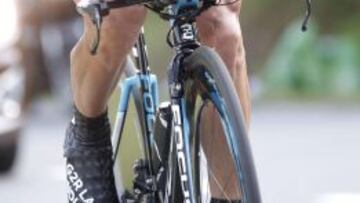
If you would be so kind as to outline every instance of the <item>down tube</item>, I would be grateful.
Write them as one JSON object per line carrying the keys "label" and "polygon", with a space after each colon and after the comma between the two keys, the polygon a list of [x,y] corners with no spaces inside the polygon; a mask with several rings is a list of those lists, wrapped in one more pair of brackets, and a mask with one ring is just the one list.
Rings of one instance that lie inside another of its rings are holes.
{"label": "down tube", "polygon": [[180,178],[180,182],[183,193],[184,199],[184,203],[196,203],[195,199],[193,183],[191,159],[190,146],[190,134],[189,121],[185,118],[187,118],[186,113],[186,107],[184,98],[179,99],[172,99],[172,109],[174,120],[173,118],[174,134],[176,142],[176,150],[177,154],[178,166]]}
{"label": "down tube", "polygon": [[120,144],[122,131],[124,126],[124,122],[126,117],[127,110],[130,97],[130,94],[134,88],[135,87],[140,85],[140,81],[137,75],[130,77],[123,81],[121,85],[120,100],[117,114],[114,128],[112,138],[112,142],[114,154],[114,159],[116,163],[114,165],[114,171],[116,187],[117,187],[118,196],[121,197],[125,190],[123,185],[123,181],[121,171],[121,163],[118,163],[116,159],[115,159],[118,153],[119,146]]}

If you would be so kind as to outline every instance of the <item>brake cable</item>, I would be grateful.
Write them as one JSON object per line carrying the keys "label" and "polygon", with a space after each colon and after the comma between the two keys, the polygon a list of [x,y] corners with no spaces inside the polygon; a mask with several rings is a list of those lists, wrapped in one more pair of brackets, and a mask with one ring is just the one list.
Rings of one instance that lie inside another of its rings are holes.
{"label": "brake cable", "polygon": [[101,26],[102,22],[102,18],[105,13],[104,12],[108,11],[107,4],[106,4],[101,0],[100,0],[95,3],[89,0],[83,0],[85,1],[80,1],[77,5],[77,11],[82,15],[86,15],[88,16],[95,27],[95,38],[94,38],[90,48],[90,53],[95,56],[100,43]]}
{"label": "brake cable", "polygon": [[312,4],[311,6],[312,1],[310,0],[305,0],[306,4],[306,15],[302,25],[302,28],[301,28],[303,32],[306,32],[308,28],[308,22],[310,18],[312,11]]}

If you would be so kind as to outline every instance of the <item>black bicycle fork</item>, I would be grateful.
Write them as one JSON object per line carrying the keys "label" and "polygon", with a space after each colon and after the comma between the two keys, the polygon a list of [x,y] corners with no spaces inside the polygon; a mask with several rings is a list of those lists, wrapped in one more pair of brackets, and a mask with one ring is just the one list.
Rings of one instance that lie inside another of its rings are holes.
{"label": "black bicycle fork", "polygon": [[[192,164],[191,146],[190,139],[191,141],[190,122],[187,118],[187,108],[184,96],[184,86],[183,82],[185,75],[184,59],[190,55],[195,49],[199,47],[199,44],[196,40],[196,31],[193,22],[176,22],[172,21],[173,31],[173,41],[174,47],[177,53],[173,60],[168,70],[169,92],[171,100],[172,122],[172,152],[169,153],[177,155],[172,159],[177,161],[177,168],[178,172],[172,171],[173,174],[169,176],[171,178],[170,182],[175,182],[174,178],[178,178],[176,182],[181,185],[183,203],[197,203],[194,185],[194,178],[192,173],[193,169]],[[176,195],[174,189],[173,187],[172,196]]]}

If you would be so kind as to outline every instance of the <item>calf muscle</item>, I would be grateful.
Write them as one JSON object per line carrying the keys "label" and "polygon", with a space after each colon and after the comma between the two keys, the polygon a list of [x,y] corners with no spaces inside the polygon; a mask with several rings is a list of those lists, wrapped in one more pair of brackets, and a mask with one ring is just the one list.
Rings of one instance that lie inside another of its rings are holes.
{"label": "calf muscle", "polygon": [[96,56],[90,54],[90,46],[95,35],[95,31],[90,19],[84,17],[85,30],[82,37],[74,48],[71,55],[71,78],[75,105],[80,112],[86,116],[91,117],[95,117],[101,114],[105,111],[108,99],[117,83],[118,79],[122,72],[122,65],[128,53],[135,41],[146,16],[145,8],[141,6],[133,6],[112,11],[109,16],[105,17],[101,29],[102,37]]}

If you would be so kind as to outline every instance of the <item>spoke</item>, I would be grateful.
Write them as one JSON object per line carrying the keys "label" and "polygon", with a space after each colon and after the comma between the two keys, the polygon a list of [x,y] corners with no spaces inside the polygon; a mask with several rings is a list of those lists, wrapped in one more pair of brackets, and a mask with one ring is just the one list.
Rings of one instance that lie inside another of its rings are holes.
{"label": "spoke", "polygon": [[[214,174],[211,169],[207,170],[209,171],[211,176],[213,177],[216,184],[221,191],[223,195],[224,195],[227,200],[231,202],[231,201],[230,197],[229,197],[221,186],[220,182],[219,181]],[[202,158],[201,161],[204,161]]]}
{"label": "spoke", "polygon": [[[225,162],[223,163],[224,167],[225,165],[228,166],[228,164],[226,163],[232,164],[233,170],[235,170],[234,172],[230,174],[225,182],[224,188],[225,192],[229,186],[229,185],[231,181],[235,174],[235,177],[237,173],[236,172],[235,165],[236,163],[232,160],[230,152],[229,153],[227,158],[229,159],[223,161]],[[240,186],[238,182],[235,186],[236,188],[237,186],[236,192],[237,190],[236,196],[241,196],[241,193],[239,192],[241,187],[241,184]],[[228,149],[229,151],[231,150],[229,149]],[[230,160],[230,161],[227,160],[231,159]],[[237,176],[236,178],[238,178]]]}
{"label": "spoke", "polygon": [[[226,183],[224,187],[225,192],[227,188],[228,188],[229,184],[233,177],[236,173],[237,172],[233,173],[232,173],[230,177],[229,175],[228,181],[227,179]],[[236,192],[237,190],[236,196],[237,196],[241,197],[240,188],[242,187],[237,184],[236,185],[237,189]]]}
{"label": "spoke", "polygon": [[[233,184],[233,177],[236,176],[236,171],[230,170],[224,170],[227,171],[231,171],[231,173],[226,175],[225,172],[221,173],[218,172],[215,166],[215,172],[211,166],[215,164],[213,158],[215,158],[216,160],[221,158],[220,163],[222,163],[222,167],[235,167],[234,165],[234,161],[231,156],[231,152],[228,145],[223,147],[227,148],[222,150],[227,150],[223,156],[216,155],[217,151],[216,150],[220,147],[215,138],[216,135],[224,136],[225,131],[223,121],[219,126],[214,124],[222,119],[214,106],[207,102],[203,103],[204,110],[201,114],[202,120],[198,123],[201,127],[198,135],[201,144],[200,150],[198,154],[200,157],[200,179],[201,179],[199,187],[201,188],[201,203],[209,203],[213,195],[217,197],[217,194],[221,198],[225,198],[226,201],[231,202],[232,198],[241,198],[241,193],[240,189],[241,187],[237,181]],[[208,122],[210,122],[210,125],[207,125],[205,129],[203,125]],[[213,136],[206,138],[204,140],[204,136]],[[206,184],[208,184],[209,189],[206,189]],[[218,193],[216,194],[212,194],[213,192]],[[230,188],[230,191],[226,190]],[[214,115],[210,117],[209,115]],[[232,191],[235,189],[237,191]],[[232,168],[225,168],[230,169]]]}

